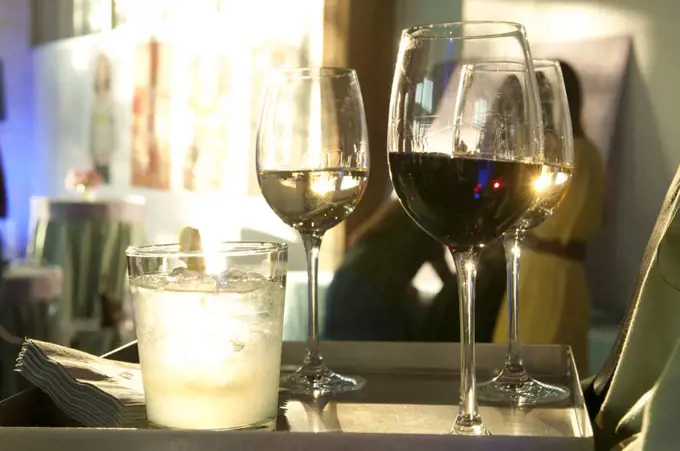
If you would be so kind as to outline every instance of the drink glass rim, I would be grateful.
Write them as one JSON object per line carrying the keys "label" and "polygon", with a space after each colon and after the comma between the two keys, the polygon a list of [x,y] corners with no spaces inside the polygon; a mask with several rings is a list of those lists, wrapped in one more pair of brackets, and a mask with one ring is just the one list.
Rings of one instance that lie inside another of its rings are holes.
{"label": "drink glass rim", "polygon": [[[413,27],[407,28],[402,31],[402,37],[410,39],[449,40],[458,40],[485,39],[516,36],[518,33],[522,36],[526,35],[525,27],[520,23],[508,21],[460,21],[456,22],[447,22],[419,25]],[[483,29],[486,27],[498,27],[498,31],[490,31],[475,33],[474,32],[466,33],[464,29],[469,28],[473,29],[476,27]]]}
{"label": "drink glass rim", "polygon": [[274,253],[279,253],[288,249],[288,244],[282,242],[268,241],[226,241],[213,244],[208,244],[206,249],[200,250],[181,250],[180,243],[156,244],[137,246],[131,246],[127,248],[126,253],[127,257],[143,258],[184,257],[200,257],[208,255],[239,256],[243,256],[260,255]]}

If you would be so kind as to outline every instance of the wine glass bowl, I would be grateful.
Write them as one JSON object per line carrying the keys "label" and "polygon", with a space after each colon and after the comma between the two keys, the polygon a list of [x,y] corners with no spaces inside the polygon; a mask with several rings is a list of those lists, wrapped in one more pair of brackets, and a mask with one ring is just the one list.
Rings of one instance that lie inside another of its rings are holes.
{"label": "wine glass bowl", "polygon": [[495,378],[480,385],[480,399],[493,404],[532,405],[560,402],[570,397],[570,391],[566,386],[549,384],[534,379],[524,368],[519,346],[519,280],[521,246],[526,237],[527,232],[541,224],[557,208],[567,192],[573,168],[573,139],[569,108],[559,63],[555,61],[545,60],[534,60],[534,66],[542,115],[544,138],[544,162],[540,177],[534,181],[535,200],[533,204],[511,230],[503,235],[507,266],[508,287],[507,291],[509,315],[509,339],[508,350],[503,368]]}
{"label": "wine glass bowl", "polygon": [[[523,98],[528,90],[523,73],[528,69],[519,63],[460,64],[460,77],[453,115],[445,117],[446,111],[437,111],[434,120],[430,121],[430,116],[414,116],[411,152],[390,152],[389,157],[395,190],[406,210],[419,226],[454,250],[466,251],[480,247],[498,237],[520,220],[535,201],[534,186],[542,171],[542,156],[536,147],[527,145],[534,137],[529,112],[522,108]],[[522,78],[498,70],[511,64]]]}
{"label": "wine glass bowl", "polygon": [[[399,200],[410,217],[425,231],[450,249],[456,265],[461,305],[461,397],[459,412],[451,431],[455,434],[488,435],[478,411],[476,385],[474,335],[474,298],[477,256],[480,248],[513,227],[535,203],[534,182],[540,177],[543,166],[542,121],[531,57],[523,26],[507,22],[460,22],[413,27],[402,33],[391,98],[388,137],[388,156],[391,178]],[[511,77],[497,69],[507,64],[513,64],[518,72]]]}
{"label": "wine glass bowl", "polygon": [[463,252],[477,249],[498,237],[520,219],[521,215],[532,205],[532,198],[526,193],[532,190],[532,181],[540,176],[542,166],[537,163],[522,163],[515,161],[471,158],[457,153],[451,154],[420,153],[406,154],[392,153],[389,158],[396,192],[408,214],[421,228],[453,250]]}
{"label": "wine glass bowl", "polygon": [[308,235],[321,236],[328,230],[343,221],[354,209],[362,195],[367,183],[367,169],[346,169],[337,167],[331,168],[288,170],[263,170],[259,172],[259,181],[264,197],[272,209],[284,222],[303,234]]}
{"label": "wine glass bowl", "polygon": [[326,366],[319,351],[318,322],[318,291],[317,287],[318,257],[323,235],[350,215],[360,200],[368,182],[369,167],[367,131],[362,97],[356,72],[352,69],[324,67],[285,70],[274,73],[267,85],[257,137],[256,163],[258,179],[264,198],[280,219],[300,233],[307,257],[309,314],[309,325],[307,354],[301,367],[282,381],[282,387],[293,393],[318,396],[356,390],[364,385],[363,379],[339,375]]}
{"label": "wine glass bowl", "polygon": [[534,60],[534,66],[541,109],[541,115],[543,124],[544,164],[540,178],[535,181],[534,188],[537,194],[534,204],[514,227],[518,230],[527,231],[537,227],[557,208],[566,195],[571,179],[574,159],[572,125],[566,93],[559,63],[553,60]]}

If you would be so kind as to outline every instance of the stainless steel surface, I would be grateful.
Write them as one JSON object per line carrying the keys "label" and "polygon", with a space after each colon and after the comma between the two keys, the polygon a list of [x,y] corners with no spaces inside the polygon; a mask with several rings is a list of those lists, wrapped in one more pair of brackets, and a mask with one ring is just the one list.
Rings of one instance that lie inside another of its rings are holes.
{"label": "stainless steel surface", "polygon": [[[367,379],[367,386],[360,392],[319,400],[292,399],[282,402],[290,432],[320,432],[330,430],[348,432],[402,434],[446,434],[456,417],[459,385],[459,347],[453,344],[411,343],[324,343],[322,351],[330,367],[346,374],[360,374]],[[572,390],[572,396],[565,404],[530,408],[501,407],[481,404],[480,410],[487,428],[495,435],[592,438],[592,433],[569,348],[560,346],[529,346],[522,349],[529,372],[544,381],[566,385]],[[505,356],[505,346],[480,344],[477,348],[478,381],[489,379],[499,371]],[[283,355],[284,370],[291,370],[304,353],[304,345],[300,343],[287,343]]]}
{"label": "stainless steel surface", "polygon": [[[206,451],[219,450],[349,450],[442,450],[461,449],[475,451],[509,450],[534,451],[589,451],[594,449],[592,434],[569,348],[558,346],[530,346],[523,349],[527,366],[532,373],[548,381],[567,384],[574,394],[566,405],[528,409],[482,406],[481,413],[493,435],[489,437],[461,437],[447,434],[457,413],[459,354],[456,344],[382,343],[331,343],[322,343],[322,352],[331,367],[348,374],[357,373],[367,378],[367,385],[363,391],[328,399],[314,400],[288,397],[283,393],[277,432],[209,432],[146,430],[0,427],[0,449],[31,450],[47,447],[55,451],[80,449],[161,451],[169,449]],[[29,391],[0,404],[1,423],[22,426],[33,424],[49,424],[51,412],[43,406],[38,417],[31,417],[25,404],[37,402],[35,393]],[[477,345],[480,380],[491,377],[503,363],[505,347],[498,345]],[[283,370],[294,370],[304,354],[304,343],[284,343]],[[118,350],[110,357],[125,360],[134,358],[135,349]]]}
{"label": "stainless steel surface", "polygon": [[[324,406],[316,406],[312,403],[293,401],[288,403],[286,416],[292,432],[320,432],[337,431],[357,433],[404,434],[445,434],[450,430],[458,410],[457,406],[398,404],[329,403]],[[547,409],[514,412],[509,409],[497,409],[483,406],[480,410],[487,428],[495,435],[513,435],[559,437],[585,437],[573,408]]]}

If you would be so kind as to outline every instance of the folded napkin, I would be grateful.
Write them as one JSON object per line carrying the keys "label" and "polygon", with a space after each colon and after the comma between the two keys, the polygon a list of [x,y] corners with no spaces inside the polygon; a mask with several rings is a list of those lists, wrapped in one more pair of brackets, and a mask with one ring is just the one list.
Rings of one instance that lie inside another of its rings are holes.
{"label": "folded napkin", "polygon": [[63,412],[83,425],[91,427],[147,427],[147,423],[140,365],[104,359],[79,351],[54,344],[31,339],[25,339],[14,369],[48,395]]}

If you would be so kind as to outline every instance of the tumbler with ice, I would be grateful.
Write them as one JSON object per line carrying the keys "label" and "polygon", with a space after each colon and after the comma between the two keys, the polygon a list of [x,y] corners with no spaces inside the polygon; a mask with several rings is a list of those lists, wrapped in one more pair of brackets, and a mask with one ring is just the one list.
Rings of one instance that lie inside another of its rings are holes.
{"label": "tumbler with ice", "polygon": [[193,251],[181,250],[179,245],[144,246],[129,249],[127,253],[138,343],[149,422],[152,427],[187,429],[273,429],[277,412],[284,304],[287,245],[279,243],[221,243],[203,250]]}

